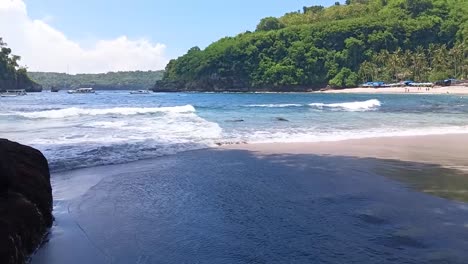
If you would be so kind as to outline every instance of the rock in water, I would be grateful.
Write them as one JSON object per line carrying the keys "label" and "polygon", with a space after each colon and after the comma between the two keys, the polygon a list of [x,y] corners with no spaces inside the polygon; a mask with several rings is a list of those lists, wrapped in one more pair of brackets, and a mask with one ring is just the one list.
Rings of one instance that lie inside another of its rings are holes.
{"label": "rock in water", "polygon": [[282,117],[276,117],[277,122],[278,121],[287,122],[290,121]]}
{"label": "rock in water", "polygon": [[47,231],[51,226],[53,221],[52,210],[52,192],[48,162],[41,152],[33,148],[9,141],[5,139],[0,139],[0,263],[5,264],[10,264],[25,263],[29,255],[38,247]]}

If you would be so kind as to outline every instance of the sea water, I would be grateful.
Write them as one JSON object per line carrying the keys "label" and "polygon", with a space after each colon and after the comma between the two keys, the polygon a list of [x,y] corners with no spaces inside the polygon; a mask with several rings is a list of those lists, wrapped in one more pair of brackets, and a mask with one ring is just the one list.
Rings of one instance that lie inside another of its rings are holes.
{"label": "sea water", "polygon": [[459,133],[468,133],[468,96],[442,95],[320,94],[316,93],[266,94],[159,93],[132,95],[127,91],[99,91],[95,94],[75,94],[42,92],[20,97],[0,98],[0,137],[31,145],[41,150],[48,159],[52,170],[59,171],[109,164],[116,164],[174,154],[189,150],[205,148],[225,144],[283,142],[311,142],[373,137]]}

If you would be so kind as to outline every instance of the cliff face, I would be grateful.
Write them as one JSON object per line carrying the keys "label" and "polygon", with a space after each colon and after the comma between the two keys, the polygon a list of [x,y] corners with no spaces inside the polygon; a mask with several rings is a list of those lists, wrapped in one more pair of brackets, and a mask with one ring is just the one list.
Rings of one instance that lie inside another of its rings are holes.
{"label": "cliff face", "polygon": [[320,90],[320,88],[326,85],[314,85],[316,86],[308,85],[309,86],[301,85],[289,85],[279,86],[251,87],[247,81],[237,80],[234,78],[223,78],[215,79],[209,78],[195,81],[174,81],[162,80],[157,82],[153,88],[153,92],[307,92]]}
{"label": "cliff face", "polygon": [[47,230],[51,227],[53,221],[52,210],[52,193],[49,170],[47,161],[40,151],[20,144],[3,139],[0,139],[0,263],[9,264],[13,264],[24,263],[29,255],[38,247]]}
{"label": "cliff face", "polygon": [[41,92],[43,88],[42,87],[42,86],[32,81],[28,78],[21,78],[18,80],[18,84],[16,89],[25,89],[27,93],[28,92]]}

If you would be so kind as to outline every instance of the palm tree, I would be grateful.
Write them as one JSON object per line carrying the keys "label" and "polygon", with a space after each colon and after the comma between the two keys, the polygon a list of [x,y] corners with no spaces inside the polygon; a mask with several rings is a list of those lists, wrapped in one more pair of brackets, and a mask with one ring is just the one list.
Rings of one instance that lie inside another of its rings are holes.
{"label": "palm tree", "polygon": [[[388,62],[390,55],[388,51],[389,50],[381,50],[378,54],[374,55],[373,58],[374,65],[376,65],[376,73],[374,77],[378,78],[379,79],[384,79],[384,77],[386,70],[386,66],[388,63]],[[375,78],[374,81],[376,80]]]}
{"label": "palm tree", "polygon": [[403,59],[403,51],[399,47],[395,52],[390,55],[388,62],[388,67],[391,74],[391,77],[393,81],[397,80],[397,76],[401,69],[402,69]]}
{"label": "palm tree", "polygon": [[449,53],[450,55],[453,68],[454,77],[462,76],[461,71],[461,67],[465,59],[464,55],[464,43],[457,43],[450,51]]}
{"label": "palm tree", "polygon": [[359,72],[362,78],[367,81],[375,81],[378,73],[378,69],[377,65],[373,63],[368,61],[365,61],[361,64]]}
{"label": "palm tree", "polygon": [[444,71],[444,70],[449,68],[448,57],[448,52],[447,48],[445,44],[442,45],[437,47],[434,51],[432,64],[432,68],[436,70],[437,71]]}
{"label": "palm tree", "polygon": [[428,67],[427,66],[427,61],[426,56],[424,50],[422,46],[418,46],[416,50],[412,55],[412,60],[414,72],[413,70],[413,76],[415,80],[422,81]]}

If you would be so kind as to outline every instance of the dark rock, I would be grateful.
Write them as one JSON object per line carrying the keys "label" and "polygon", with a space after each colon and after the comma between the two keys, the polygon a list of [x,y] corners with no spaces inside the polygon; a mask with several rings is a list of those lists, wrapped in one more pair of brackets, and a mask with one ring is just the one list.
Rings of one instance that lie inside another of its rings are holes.
{"label": "dark rock", "polygon": [[299,86],[295,85],[287,86],[279,86],[267,85],[263,87],[256,87],[252,86],[249,80],[236,77],[222,77],[215,75],[210,75],[212,76],[191,80],[170,80],[164,79],[156,82],[153,88],[153,92],[232,92],[239,93],[262,92],[307,92],[316,91],[323,87],[323,84],[318,84],[315,86]]}
{"label": "dark rock", "polygon": [[47,231],[51,226],[53,221],[52,210],[52,191],[50,181],[50,175],[47,161],[40,151],[20,144],[3,139],[0,139],[0,263],[10,264],[23,263],[27,260],[27,256],[33,252],[39,245]]}
{"label": "dark rock", "polygon": [[290,121],[282,117],[277,117],[276,120],[279,121],[288,122]]}

